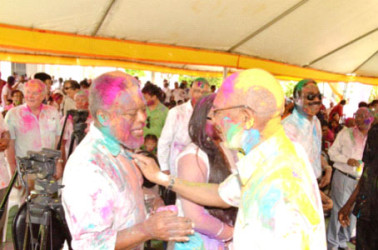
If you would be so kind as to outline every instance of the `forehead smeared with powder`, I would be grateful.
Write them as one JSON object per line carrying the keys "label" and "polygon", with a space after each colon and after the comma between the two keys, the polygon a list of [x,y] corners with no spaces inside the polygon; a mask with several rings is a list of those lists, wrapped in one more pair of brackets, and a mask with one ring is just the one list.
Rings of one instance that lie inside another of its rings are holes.
{"label": "forehead smeared with powder", "polygon": [[312,79],[304,79],[300,81],[299,81],[294,88],[293,93],[294,97],[298,97],[301,93],[304,87],[309,84],[311,83],[317,85],[317,83]]}
{"label": "forehead smeared with powder", "polygon": [[372,113],[369,109],[365,107],[363,107],[359,108],[356,112],[356,114],[361,115],[365,116],[363,117],[366,118],[373,118],[373,114]]}
{"label": "forehead smeared with powder", "polygon": [[102,100],[102,104],[106,107],[110,107],[120,94],[126,90],[137,87],[137,83],[135,81],[132,77],[125,74],[114,74],[117,72],[105,74],[96,79],[94,83],[94,91],[97,91]]}
{"label": "forehead smeared with powder", "polygon": [[237,72],[226,78],[225,80],[218,91],[217,96],[214,102],[215,104],[219,105],[223,105],[228,101],[229,101],[231,96],[234,92],[234,90],[235,78],[236,80],[240,72]]}
{"label": "forehead smeared with powder", "polygon": [[46,90],[46,86],[41,80],[37,79],[34,79],[30,80],[26,83],[24,88],[27,89],[29,89],[33,91],[44,92]]}
{"label": "forehead smeared with powder", "polygon": [[282,111],[284,106],[284,94],[282,88],[276,79],[266,71],[258,69],[251,69],[235,73],[228,77],[223,83],[219,91],[220,99],[223,97],[226,103],[234,105],[246,104],[253,108],[256,112],[265,111]]}
{"label": "forehead smeared with powder", "polygon": [[208,81],[204,78],[200,77],[198,78],[197,78],[193,81],[193,85],[195,85],[199,87],[204,87],[204,85],[209,85]]}

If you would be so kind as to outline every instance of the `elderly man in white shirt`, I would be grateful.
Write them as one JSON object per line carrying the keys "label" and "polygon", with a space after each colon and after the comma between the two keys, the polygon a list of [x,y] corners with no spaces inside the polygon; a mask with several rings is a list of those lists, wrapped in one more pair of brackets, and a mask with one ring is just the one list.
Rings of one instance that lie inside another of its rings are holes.
{"label": "elderly man in white shirt", "polygon": [[95,79],[91,86],[89,106],[94,121],[91,125],[88,133],[69,159],[66,166],[63,179],[62,203],[64,208],[66,220],[72,236],[72,248],[77,249],[143,249],[143,242],[153,239],[186,241],[186,235],[193,233],[190,219],[182,217],[177,217],[177,213],[168,211],[155,213],[146,218],[142,187],[143,179],[138,169],[133,163],[130,156],[134,150],[140,147],[143,142],[143,129],[146,119],[146,107],[136,79],[124,73],[116,71],[104,74]]}
{"label": "elderly man in white shirt", "polygon": [[328,247],[330,249],[346,248],[356,223],[356,217],[352,215],[350,225],[346,228],[342,228],[338,220],[338,212],[345,204],[357,185],[358,180],[362,173],[362,161],[361,161],[367,137],[367,134],[371,124],[374,120],[373,116],[367,108],[359,108],[355,114],[356,124],[357,126],[353,128],[345,128],[337,135],[336,139],[328,152],[331,160],[334,161],[334,167],[336,170],[332,181],[331,194],[334,206],[332,210],[327,233]]}
{"label": "elderly man in white shirt", "polygon": [[[25,85],[25,99],[26,103],[9,110],[5,118],[5,121],[9,129],[10,137],[9,147],[7,151],[7,157],[12,173],[16,168],[16,157],[26,157],[29,150],[35,151],[39,151],[45,148],[55,149],[59,139],[60,131],[60,117],[58,111],[54,107],[42,104],[47,92],[47,87],[43,82],[37,79],[29,80]],[[62,175],[62,165],[63,159],[58,159],[56,178],[60,178]]]}
{"label": "elderly man in white shirt", "polygon": [[175,171],[173,170],[175,161],[178,155],[190,142],[188,131],[188,124],[193,111],[193,108],[198,100],[204,95],[210,94],[210,86],[206,79],[202,78],[198,78],[194,80],[189,93],[192,98],[187,102],[174,108],[169,111],[158,143],[158,158],[160,165],[162,171],[176,175]]}
{"label": "elderly man in white shirt", "polygon": [[234,249],[299,249],[317,249],[322,250],[326,248],[325,227],[320,196],[316,180],[308,158],[302,147],[292,141],[287,137],[281,124],[281,117],[284,107],[284,95],[281,87],[276,79],[268,73],[259,69],[251,69],[232,74],[223,82],[214,102],[212,111],[209,115],[216,125],[227,148],[236,149],[244,154],[237,163],[236,173],[232,174],[220,185],[212,183],[195,183],[161,173],[153,161],[141,155],[133,156],[147,179],[174,191],[182,197],[202,205],[226,208],[231,205],[239,207],[233,238]]}

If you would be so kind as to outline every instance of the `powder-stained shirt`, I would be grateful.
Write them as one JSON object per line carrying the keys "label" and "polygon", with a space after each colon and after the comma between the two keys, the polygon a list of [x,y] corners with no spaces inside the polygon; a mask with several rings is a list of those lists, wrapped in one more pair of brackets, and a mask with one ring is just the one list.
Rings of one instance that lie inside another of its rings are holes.
{"label": "powder-stained shirt", "polygon": [[27,151],[39,151],[43,148],[55,149],[57,135],[58,137],[61,132],[60,121],[60,117],[57,110],[53,107],[42,104],[40,108],[40,114],[37,116],[33,114],[27,104],[23,104],[9,110],[5,118],[10,134],[10,138],[15,140],[15,150],[16,156],[21,157],[27,156]]}
{"label": "powder-stained shirt", "polygon": [[[105,135],[92,124],[88,133],[70,157],[66,165],[63,180],[62,201],[68,226],[71,232],[73,249],[114,249],[115,247],[117,232],[133,226],[144,221],[145,217],[145,211],[142,187],[143,180],[140,172],[132,163],[128,155],[115,140]],[[134,248],[137,249],[143,249],[143,245]]]}
{"label": "powder-stained shirt", "polygon": [[170,170],[172,175],[176,175],[175,168],[174,170],[175,161],[177,157],[191,141],[188,132],[188,127],[189,121],[193,112],[191,101],[185,103],[175,107],[169,111],[166,119],[165,124],[158,142],[158,158],[161,170]]}
{"label": "powder-stained shirt", "polygon": [[349,166],[347,163],[348,159],[352,158],[356,160],[361,160],[362,158],[367,136],[362,134],[357,127],[351,128],[346,127],[338,133],[336,139],[328,151],[330,158],[334,163],[333,167],[345,173],[351,174],[356,177],[360,177],[362,173],[362,168],[359,172],[356,167]]}
{"label": "powder-stained shirt", "polygon": [[[310,164],[301,146],[293,144],[287,137],[281,127],[275,134],[254,149],[237,163],[238,174],[231,175],[219,186],[219,193],[223,200],[229,204],[239,208],[234,234],[234,245],[235,249],[262,249],[326,249],[325,226],[321,201],[317,183]],[[237,196],[237,186],[242,189]]]}
{"label": "powder-stained shirt", "polygon": [[[5,157],[4,152],[0,152],[0,189],[2,189],[8,186],[10,179],[10,173],[8,165],[5,159]],[[1,137],[2,133],[8,130],[2,116],[0,114],[0,135]]]}
{"label": "powder-stained shirt", "polygon": [[292,141],[300,144],[304,149],[307,154],[315,174],[316,178],[320,178],[322,173],[321,162],[321,149],[322,135],[321,126],[319,120],[316,116],[313,116],[311,121],[306,117],[298,112],[295,107],[292,114],[283,120],[282,123],[286,134]]}
{"label": "powder-stained shirt", "polygon": [[164,126],[169,109],[161,103],[159,102],[157,106],[154,110],[150,110],[147,106],[147,124],[149,127],[145,126],[144,129],[144,136],[151,134],[155,135],[158,139],[160,137],[162,130]]}

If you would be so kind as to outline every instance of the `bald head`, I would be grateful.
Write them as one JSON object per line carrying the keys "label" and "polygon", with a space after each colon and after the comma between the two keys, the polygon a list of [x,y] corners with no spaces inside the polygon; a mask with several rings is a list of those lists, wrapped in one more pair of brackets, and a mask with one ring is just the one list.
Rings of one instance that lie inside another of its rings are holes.
{"label": "bald head", "polygon": [[269,73],[260,69],[251,69],[240,72],[234,73],[225,80],[219,90],[215,102],[215,106],[218,108],[239,105],[246,105],[252,109],[256,114],[267,115],[271,117],[278,116],[283,112],[284,106],[284,94],[282,88],[276,79]]}
{"label": "bald head", "polygon": [[213,117],[218,128],[222,133],[223,140],[227,147],[238,150],[246,154],[257,145],[269,137],[280,128],[280,117],[284,107],[284,95],[281,87],[275,78],[267,72],[259,69],[252,69],[234,73],[225,80],[219,90],[214,102]]}

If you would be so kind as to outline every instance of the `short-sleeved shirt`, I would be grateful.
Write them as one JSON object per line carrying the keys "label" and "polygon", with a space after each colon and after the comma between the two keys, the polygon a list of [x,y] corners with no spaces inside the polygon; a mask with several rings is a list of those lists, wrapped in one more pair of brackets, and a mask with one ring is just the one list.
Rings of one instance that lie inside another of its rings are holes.
{"label": "short-sleeved shirt", "polygon": [[[64,208],[66,220],[72,236],[72,245],[73,249],[114,249],[118,232],[127,228],[131,227],[144,221],[145,217],[144,197],[142,188],[143,178],[137,167],[132,162],[128,155],[115,140],[105,135],[97,128],[92,124],[88,133],[70,157],[66,165],[63,178],[62,203]],[[134,248],[137,249],[143,249],[143,245]]]}
{"label": "short-sleeved shirt", "polygon": [[174,167],[175,163],[177,157],[191,141],[189,136],[188,129],[189,122],[193,112],[193,107],[190,100],[188,101],[169,110],[166,120],[165,124],[158,142],[158,158],[161,170],[170,170],[171,174],[175,176],[176,174]]}
{"label": "short-sleeved shirt", "polygon": [[165,122],[169,109],[161,103],[160,102],[154,110],[149,110],[151,109],[147,108],[147,117],[149,125],[148,129],[146,125],[144,128],[144,137],[148,134],[152,134],[159,138],[161,134],[161,132],[164,126]]}
{"label": "short-sleeved shirt", "polygon": [[[301,146],[293,144],[287,137],[281,127],[274,135],[259,145],[237,163],[238,174],[233,174],[222,183],[219,188],[219,193],[224,201],[239,208],[234,234],[234,243],[235,249],[257,249],[326,249],[325,227],[321,200],[317,182],[309,162]],[[238,185],[241,191],[237,191]]]}
{"label": "short-sleeved shirt", "polygon": [[357,171],[357,167],[352,167],[347,164],[349,158],[358,160],[362,160],[363,152],[365,147],[366,141],[367,136],[361,133],[357,127],[351,128],[346,127],[339,132],[333,144],[330,148],[328,152],[330,159],[334,162],[333,167],[338,170],[345,173],[349,174],[358,178],[361,176],[361,173]]}
{"label": "short-sleeved shirt", "polygon": [[38,117],[33,114],[27,104],[23,104],[9,110],[6,116],[5,121],[8,127],[11,139],[15,140],[15,150],[16,156],[21,157],[27,156],[27,151],[39,151],[43,148],[55,149],[56,141],[56,137],[60,135],[61,131],[60,121],[60,117],[57,110],[53,107],[42,104],[40,108],[40,113]]}
{"label": "short-sleeved shirt", "polygon": [[315,116],[312,117],[311,121],[305,116],[299,113],[295,107],[292,114],[283,120],[282,123],[286,134],[292,141],[300,144],[304,149],[307,154],[314,171],[316,178],[320,178],[322,173],[321,162],[321,149],[322,135],[321,126],[318,118]]}

